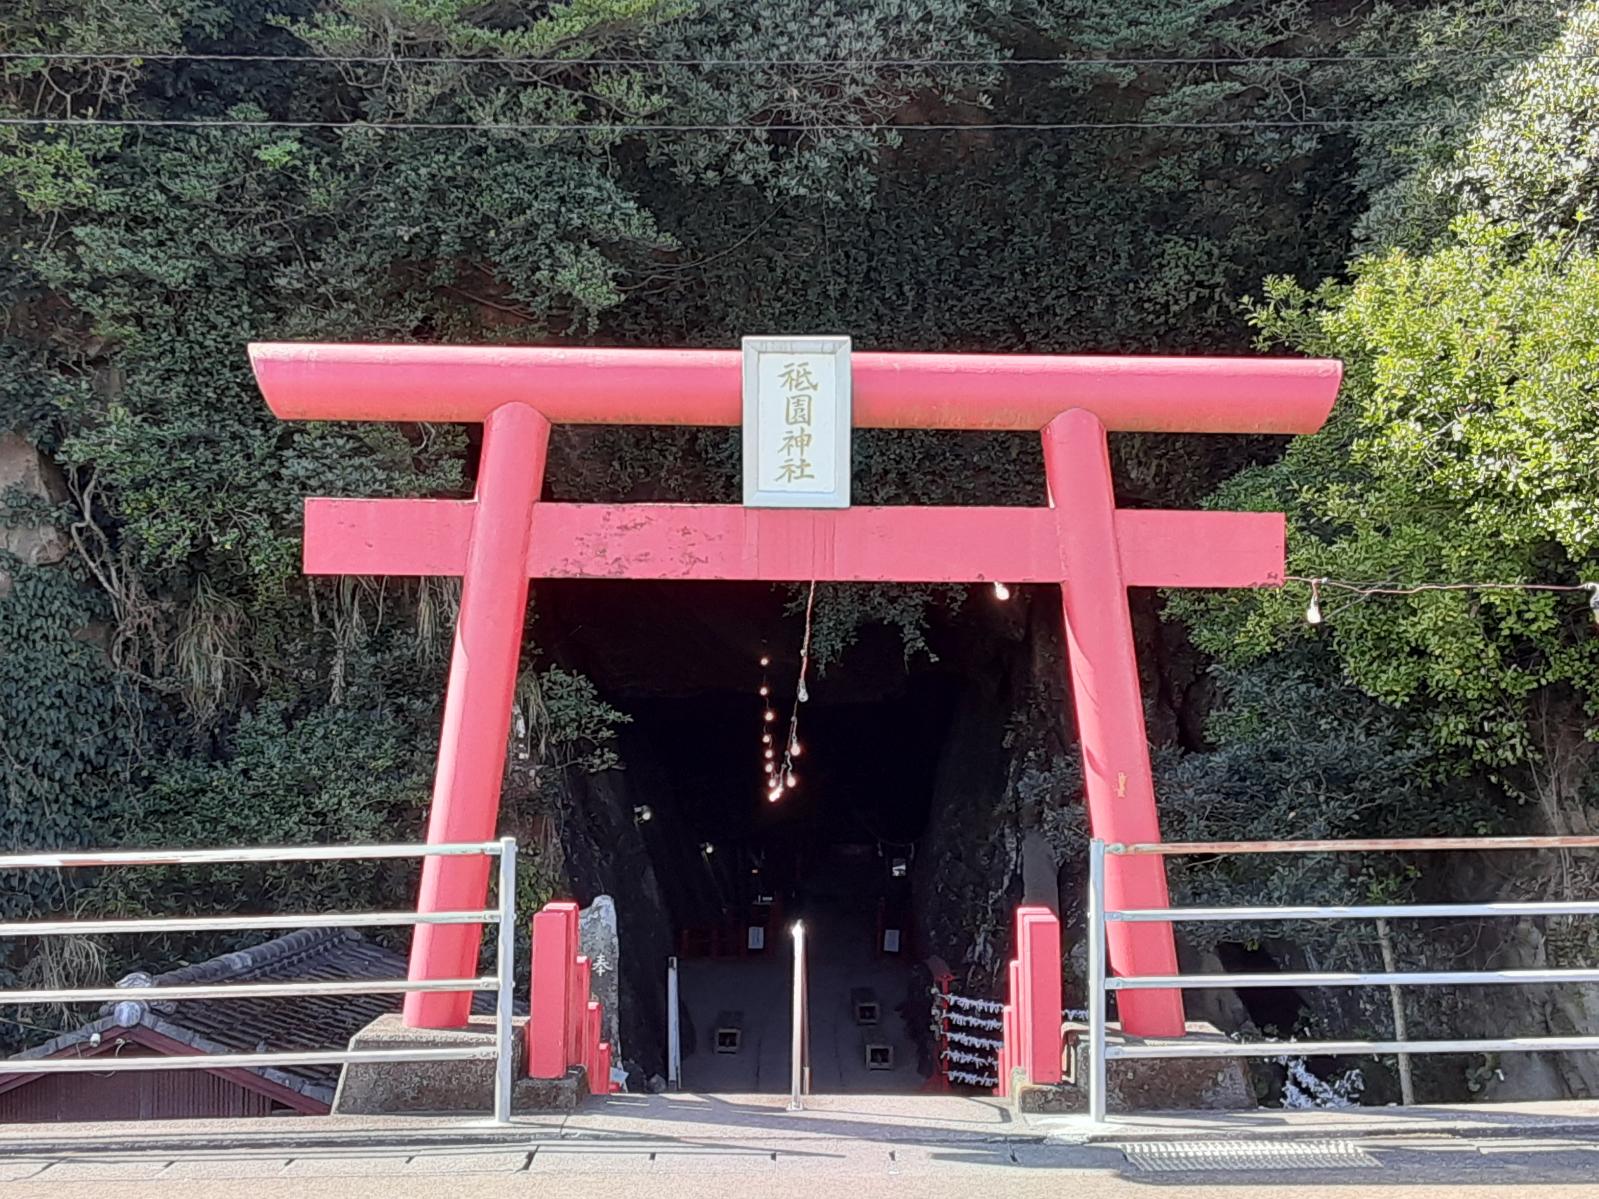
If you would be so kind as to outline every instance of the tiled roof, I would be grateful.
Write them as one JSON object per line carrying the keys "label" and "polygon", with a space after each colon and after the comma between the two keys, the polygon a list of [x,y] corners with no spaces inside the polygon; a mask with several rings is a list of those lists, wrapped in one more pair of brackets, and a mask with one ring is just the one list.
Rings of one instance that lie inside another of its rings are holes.
{"label": "tiled roof", "polygon": [[[150,993],[164,986],[258,982],[298,982],[361,979],[404,979],[407,966],[405,957],[346,929],[303,929],[252,947],[162,974],[132,973],[116,984],[130,989],[130,998],[103,1006],[101,1018],[14,1057],[46,1058],[114,1029],[143,1026],[204,1053],[240,1053],[344,1049],[353,1035],[379,1015],[399,1009],[404,996],[390,994],[211,999],[161,1000]],[[260,1067],[253,1072],[312,1099],[331,1103],[340,1067],[332,1065]],[[495,996],[486,992],[474,996],[473,1011],[492,1014]]]}

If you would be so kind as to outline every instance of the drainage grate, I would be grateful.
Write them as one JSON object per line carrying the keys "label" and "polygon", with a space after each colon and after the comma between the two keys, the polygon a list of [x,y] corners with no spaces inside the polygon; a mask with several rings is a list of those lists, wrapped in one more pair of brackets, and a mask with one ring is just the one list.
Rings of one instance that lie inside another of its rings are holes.
{"label": "drainage grate", "polygon": [[1354,1142],[1341,1140],[1275,1142],[1241,1141],[1153,1142],[1120,1146],[1129,1165],[1138,1170],[1149,1172],[1323,1170],[1379,1167],[1378,1161]]}

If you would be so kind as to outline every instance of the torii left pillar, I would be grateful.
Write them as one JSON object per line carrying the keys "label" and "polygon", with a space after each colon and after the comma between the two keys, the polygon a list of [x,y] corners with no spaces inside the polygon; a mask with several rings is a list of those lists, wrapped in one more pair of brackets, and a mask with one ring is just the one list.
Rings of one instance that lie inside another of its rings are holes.
{"label": "torii left pillar", "polygon": [[[459,612],[453,646],[428,831],[429,843],[487,841],[495,836],[529,584],[526,564],[535,504],[542,487],[551,422],[527,403],[507,403],[486,414]],[[477,924],[418,925],[410,959],[409,978],[475,978],[482,929]],[[425,858],[417,909],[422,913],[480,908],[486,893],[490,859],[478,856]],[[404,1009],[406,1024],[423,1028],[456,1028],[467,1024],[473,994],[464,991],[408,993]]]}

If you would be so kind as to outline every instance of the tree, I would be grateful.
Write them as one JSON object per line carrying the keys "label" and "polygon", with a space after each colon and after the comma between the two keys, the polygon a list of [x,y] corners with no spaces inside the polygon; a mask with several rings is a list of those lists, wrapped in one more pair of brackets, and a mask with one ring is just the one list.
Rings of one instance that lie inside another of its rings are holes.
{"label": "tree", "polygon": [[1326,624],[1313,628],[1303,621],[1306,592],[1175,598],[1172,609],[1191,620],[1198,643],[1234,664],[1257,661],[1309,637],[1326,639],[1344,680],[1419,720],[1436,752],[1435,772],[1483,772],[1515,799],[1537,799],[1545,826],[1558,832],[1584,827],[1593,716],[1599,713],[1599,648],[1584,584],[1599,579],[1599,508],[1591,489],[1599,464],[1599,264],[1584,230],[1592,175],[1580,153],[1550,156],[1556,145],[1579,151],[1590,135],[1599,77],[1589,52],[1599,8],[1576,13],[1563,40],[1544,58],[1510,72],[1476,130],[1447,161],[1436,162],[1409,184],[1410,194],[1431,197],[1416,231],[1446,205],[1459,214],[1425,246],[1373,253],[1353,264],[1351,280],[1310,289],[1276,278],[1250,312],[1264,344],[1341,358],[1347,366],[1343,393],[1325,430],[1295,442],[1279,462],[1242,472],[1214,497],[1219,506],[1288,511],[1291,572],[1304,577],[1377,582],[1556,583],[1577,589],[1568,593],[1503,590],[1430,590],[1398,598],[1368,599],[1329,588],[1320,595]]}

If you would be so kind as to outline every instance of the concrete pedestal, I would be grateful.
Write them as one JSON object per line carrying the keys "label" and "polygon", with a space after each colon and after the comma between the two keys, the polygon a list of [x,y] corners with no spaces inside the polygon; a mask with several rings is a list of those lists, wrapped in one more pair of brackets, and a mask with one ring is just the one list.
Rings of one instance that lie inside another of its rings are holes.
{"label": "concrete pedestal", "polygon": [[[1107,1110],[1113,1114],[1140,1111],[1213,1111],[1254,1109],[1257,1104],[1244,1057],[1110,1060],[1107,1072]],[[1076,1113],[1088,1110],[1086,1083],[1089,1073],[1089,1043],[1086,1025],[1070,1022],[1064,1026],[1066,1049],[1063,1072],[1068,1081],[1059,1086],[1035,1086],[1018,1081],[1012,1089],[1013,1102],[1019,1111],[1035,1113]],[[1188,1021],[1186,1037],[1200,1042],[1227,1043],[1227,1039],[1211,1024]],[[1122,1034],[1119,1024],[1110,1024],[1107,1044],[1138,1044],[1143,1039]]]}
{"label": "concrete pedestal", "polygon": [[[491,1113],[493,1106],[495,1061],[480,1060],[356,1063],[344,1067],[331,1110],[337,1115]],[[350,1050],[453,1048],[465,1045],[492,1046],[495,1025],[491,1016],[472,1016],[466,1029],[420,1029],[406,1027],[399,1012],[378,1017],[351,1040]],[[573,1110],[588,1092],[582,1069],[574,1069],[561,1079],[533,1079],[526,1077],[525,1017],[515,1020],[512,1106],[515,1111]]]}

